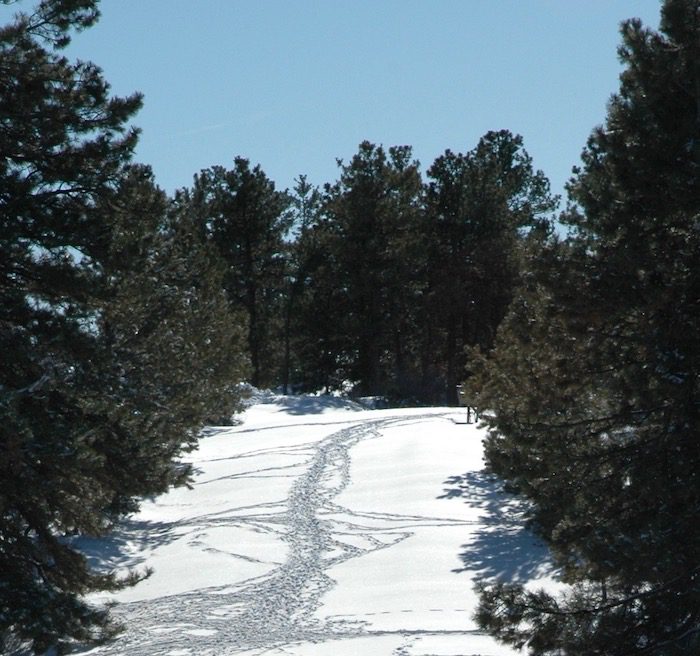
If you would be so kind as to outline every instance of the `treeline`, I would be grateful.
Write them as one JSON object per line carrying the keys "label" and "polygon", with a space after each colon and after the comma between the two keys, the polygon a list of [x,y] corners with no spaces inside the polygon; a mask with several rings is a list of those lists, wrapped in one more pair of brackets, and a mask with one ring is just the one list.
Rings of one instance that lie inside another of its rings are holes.
{"label": "treeline", "polygon": [[465,347],[490,348],[520,278],[523,253],[540,249],[552,230],[550,218],[556,204],[543,173],[535,170],[519,136],[502,131],[485,134],[474,149],[464,154],[447,151],[429,168],[425,182],[408,146],[387,149],[364,141],[348,163],[340,162],[339,180],[318,189],[301,175],[293,192],[278,191],[259,166],[252,167],[246,159],[236,158],[232,169],[216,166],[196,174],[193,187],[176,193],[176,203],[191,220],[197,235],[223,263],[225,289],[231,308],[246,317],[252,383],[257,386],[283,385],[288,390],[311,391],[349,388],[357,395],[382,395],[394,402],[454,402],[456,385],[464,378]]}

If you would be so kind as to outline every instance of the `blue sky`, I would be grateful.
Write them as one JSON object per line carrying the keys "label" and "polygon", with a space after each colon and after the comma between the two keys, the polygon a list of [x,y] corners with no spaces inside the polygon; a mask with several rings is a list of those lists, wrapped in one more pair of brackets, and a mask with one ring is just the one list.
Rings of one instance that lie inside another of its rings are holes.
{"label": "blue sky", "polygon": [[[136,159],[152,165],[158,182],[167,192],[191,184],[194,173],[215,163],[230,167],[237,155],[258,163],[279,188],[291,187],[296,176],[305,172],[312,183],[320,185],[337,179],[336,158],[350,159],[363,139],[386,145],[410,144],[424,171],[446,149],[469,151],[486,131],[505,128],[522,135],[537,168],[542,169],[560,194],[591,129],[604,120],[606,101],[617,88],[620,69],[616,54],[619,21],[636,15],[653,28],[658,26],[660,2],[650,0],[102,0],[100,24],[75,38],[68,54],[100,64],[116,95],[143,91],[146,105],[134,121],[143,131]],[[2,20],[17,8],[30,9],[31,0],[0,9]]]}

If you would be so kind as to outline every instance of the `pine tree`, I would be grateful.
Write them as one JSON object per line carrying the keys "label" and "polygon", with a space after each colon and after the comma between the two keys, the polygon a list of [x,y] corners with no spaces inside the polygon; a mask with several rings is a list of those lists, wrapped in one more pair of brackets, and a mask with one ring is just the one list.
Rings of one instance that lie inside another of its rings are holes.
{"label": "pine tree", "polygon": [[328,392],[341,388],[350,377],[344,357],[348,328],[346,324],[349,308],[343,282],[338,276],[339,269],[335,238],[322,216],[322,199],[317,198],[311,222],[306,228],[302,229],[292,245],[294,259],[298,262],[298,277],[300,293],[292,334],[294,357],[298,364],[298,369],[295,373],[295,381],[304,391],[317,391],[322,389]]}
{"label": "pine tree", "polygon": [[645,29],[637,19],[623,23],[620,55],[624,66],[619,93],[611,99],[605,125],[594,130],[568,189],[573,203],[564,218],[575,232],[565,243],[554,245],[545,259],[532,268],[528,285],[505,323],[488,366],[473,384],[483,406],[495,410],[487,451],[490,467],[531,500],[533,525],[548,542],[570,588],[557,596],[502,583],[483,587],[478,620],[504,642],[528,646],[531,654],[691,654],[700,649],[700,533],[695,527],[700,505],[698,434],[700,351],[700,280],[697,264],[700,260],[700,149],[700,3],[696,0],[668,0],[663,4],[660,32]]}
{"label": "pine tree", "polygon": [[426,317],[430,324],[423,331],[430,336],[425,348],[433,353],[433,361],[441,367],[433,375],[442,381],[442,396],[456,402],[456,383],[460,381],[466,364],[465,346],[477,346],[488,350],[493,344],[496,331],[512,299],[519,274],[519,248],[526,236],[534,231],[546,234],[549,229],[548,215],[555,209],[558,199],[550,194],[548,181],[542,172],[534,170],[531,158],[523,146],[522,137],[504,130],[485,134],[474,149],[465,154],[447,151],[435,161],[428,171],[429,182],[426,191],[426,220],[423,230],[428,256],[426,306]]}
{"label": "pine tree", "polygon": [[251,167],[248,159],[236,157],[232,171],[218,165],[202,171],[195,177],[193,189],[185,195],[190,201],[190,210],[206,236],[216,247],[226,266],[224,283],[232,309],[246,312],[248,324],[248,345],[252,370],[251,381],[254,386],[271,385],[279,382],[282,367],[281,356],[283,352],[286,236],[292,225],[291,198],[286,192],[277,191],[274,184],[259,166]]}
{"label": "pine tree", "polygon": [[21,16],[0,30],[0,147],[0,237],[3,256],[0,260],[0,350],[3,354],[0,381],[2,416],[0,431],[0,568],[4,579],[0,591],[0,637],[12,632],[33,641],[35,651],[42,651],[63,635],[85,639],[106,622],[105,614],[86,607],[77,596],[89,590],[117,586],[117,580],[88,571],[83,559],[60,539],[60,535],[78,530],[97,533],[105,529],[100,509],[111,502],[110,491],[95,483],[93,471],[104,466],[101,455],[92,448],[93,432],[83,416],[80,385],[96,343],[90,327],[92,313],[87,301],[94,275],[81,254],[97,229],[92,211],[96,197],[118,177],[135,144],[136,132],[124,130],[125,123],[140,106],[140,97],[108,98],[108,88],[96,67],[87,63],[71,64],[57,52],[69,42],[69,30],[88,27],[98,18],[94,2],[67,1],[42,2],[33,14]]}
{"label": "pine tree", "polygon": [[[332,309],[324,336],[319,334],[328,362],[336,364],[335,379],[355,381],[360,394],[404,397],[410,393],[411,383],[410,363],[416,358],[412,357],[414,332],[412,328],[415,295],[416,269],[420,250],[417,229],[421,206],[421,180],[417,162],[412,161],[410,147],[393,147],[387,152],[382,147],[364,141],[349,164],[340,163],[340,180],[325,188],[320,220],[312,237],[320,254],[314,274],[310,317],[319,317]],[[317,333],[321,326],[308,327]]]}
{"label": "pine tree", "polygon": [[[123,513],[136,509],[139,497],[160,492],[188,475],[174,462],[179,452],[191,446],[205,415],[215,408],[210,399],[192,393],[187,384],[197,380],[162,357],[190,364],[202,379],[212,374],[220,382],[236,372],[223,372],[206,341],[193,332],[198,321],[218,315],[220,303],[212,290],[197,288],[199,276],[209,270],[204,253],[191,260],[181,235],[168,237],[167,203],[144,169],[127,167],[138,135],[126,125],[141,103],[141,97],[113,98],[99,69],[91,63],[70,63],[59,51],[69,43],[71,31],[91,26],[98,16],[93,0],[44,0],[31,15],[22,15],[0,31],[0,353],[0,612],[0,652],[19,639],[38,654],[53,646],[60,651],[73,641],[106,638],[113,629],[107,611],[89,606],[82,597],[90,591],[114,589],[137,581],[138,574],[123,579],[91,569],[70,538],[77,535],[104,536]],[[206,333],[213,343],[236,343],[236,327]]]}
{"label": "pine tree", "polygon": [[[155,185],[148,167],[132,167],[110,198],[100,204],[110,216],[110,232],[106,236],[107,253],[101,259],[105,280],[104,299],[98,322],[102,335],[105,370],[92,389],[98,391],[100,411],[125,429],[113,455],[123,459],[120,471],[129,472],[125,481],[151,476],[153,491],[164,492],[170,485],[186,481],[190,470],[178,466],[175,479],[172,461],[185,449],[194,448],[200,428],[207,423],[228,423],[239,408],[240,396],[237,384],[247,375],[243,318],[232,313],[223,288],[224,266],[214,249],[205,243],[186,207],[171,201]],[[136,442],[128,447],[129,436]]]}
{"label": "pine tree", "polygon": [[[319,190],[310,183],[305,175],[300,175],[296,182],[292,199],[294,218],[293,236],[287,244],[286,259],[286,274],[287,284],[284,299],[284,359],[282,380],[284,393],[289,393],[292,377],[296,385],[304,389],[316,390],[325,385],[322,373],[324,368],[308,364],[315,359],[319,344],[310,339],[302,328],[305,298],[309,294],[308,277],[315,266],[313,259],[324,257],[314,246],[313,240],[310,236],[318,220],[320,208],[321,195]],[[301,362],[306,362],[308,366],[303,366]]]}

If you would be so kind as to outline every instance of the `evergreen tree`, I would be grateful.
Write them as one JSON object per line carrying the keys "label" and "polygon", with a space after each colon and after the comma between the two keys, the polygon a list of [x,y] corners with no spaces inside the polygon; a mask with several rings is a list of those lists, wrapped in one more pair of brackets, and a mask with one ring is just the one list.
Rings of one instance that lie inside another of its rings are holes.
{"label": "evergreen tree", "polygon": [[[99,69],[88,62],[71,63],[59,52],[69,41],[71,30],[89,27],[98,17],[93,0],[44,0],[31,15],[22,15],[0,31],[0,353],[0,602],[0,652],[15,640],[25,641],[38,654],[53,646],[60,650],[71,642],[109,637],[111,629],[107,611],[90,607],[81,597],[90,591],[114,589],[135,582],[137,574],[124,579],[92,570],[71,543],[71,535],[104,535],[122,514],[135,508],[139,496],[157,493],[187,477],[173,459],[192,443],[204,416],[213,409],[209,400],[190,392],[182,369],[159,358],[183,359],[183,366],[193,365],[202,378],[221,370],[207,344],[186,325],[202,311],[208,318],[218,313],[216,296],[195,282],[208,268],[186,257],[186,245],[167,236],[164,225],[165,200],[143,169],[126,169],[138,135],[126,125],[140,105],[140,97],[112,98]],[[227,333],[207,333],[212,342],[235,343],[235,327]]]}
{"label": "evergreen tree", "polygon": [[339,163],[341,169],[340,180],[325,188],[321,218],[312,235],[318,255],[313,275],[308,327],[323,345],[322,356],[333,369],[335,381],[352,380],[358,384],[357,393],[368,395],[386,394],[405,398],[411,386],[409,364],[412,360],[413,341],[412,318],[414,310],[417,259],[419,251],[417,228],[420,210],[421,181],[417,162],[412,161],[410,147],[393,147],[387,152],[380,146],[363,141],[357,153],[348,164]]}
{"label": "evergreen tree", "polygon": [[[245,318],[231,312],[224,289],[225,266],[214,249],[205,242],[186,205],[169,199],[155,185],[149,168],[132,167],[118,186],[113,196],[101,205],[110,218],[110,233],[105,241],[108,251],[102,260],[106,284],[106,301],[99,324],[105,336],[109,360],[118,364],[118,378],[126,398],[139,398],[151,405],[147,411],[142,407],[121,411],[166,421],[175,450],[184,440],[193,446],[198,428],[207,423],[229,423],[240,402],[237,385],[247,374],[244,333]],[[137,433],[148,435],[147,427],[141,426]],[[159,408],[168,408],[167,417]]]}
{"label": "evergreen tree", "polygon": [[305,389],[317,389],[325,385],[322,375],[318,377],[324,368],[311,365],[305,368],[301,362],[310,363],[316,359],[319,344],[310,339],[301,329],[305,298],[309,293],[308,287],[310,274],[315,265],[312,260],[323,256],[313,245],[313,240],[310,236],[318,219],[321,201],[321,195],[318,189],[309,183],[306,175],[300,175],[296,182],[292,199],[294,218],[294,228],[292,238],[287,245],[286,272],[287,283],[284,314],[284,359],[282,380],[284,393],[289,393],[292,375],[295,383]]}
{"label": "evergreen tree", "polygon": [[89,27],[98,18],[94,2],[64,1],[42,2],[33,14],[21,16],[0,30],[0,196],[0,276],[0,350],[3,354],[0,383],[2,415],[0,426],[0,563],[0,641],[11,632],[32,640],[36,651],[42,651],[63,635],[85,639],[106,622],[105,615],[85,606],[77,595],[90,590],[117,586],[117,580],[88,571],[83,559],[60,539],[61,534],[79,530],[96,533],[105,529],[101,509],[112,501],[111,491],[95,481],[94,470],[106,467],[100,453],[92,447],[94,435],[81,407],[85,374],[96,341],[90,327],[93,312],[87,301],[95,275],[82,255],[96,228],[92,210],[96,197],[118,177],[135,144],[136,132],[125,132],[124,125],[140,104],[140,97],[111,98],[98,69],[89,63],[71,64],[56,51],[69,43],[69,29]]}
{"label": "evergreen tree", "polygon": [[695,528],[700,505],[698,434],[700,351],[700,273],[700,183],[700,3],[696,0],[665,0],[659,33],[643,27],[638,19],[623,23],[620,56],[625,66],[619,92],[610,101],[605,125],[593,131],[568,190],[574,203],[564,217],[574,231],[567,243],[554,245],[533,273],[501,332],[492,359],[473,384],[481,405],[495,410],[486,450],[490,467],[531,500],[533,525],[548,542],[569,588],[558,596],[503,583],[482,587],[479,623],[505,642],[528,646],[531,654],[692,654],[700,649],[700,532]]}
{"label": "evergreen tree", "polygon": [[525,237],[533,231],[546,234],[549,228],[547,216],[555,209],[558,199],[550,195],[549,184],[543,173],[534,169],[521,137],[503,130],[485,134],[474,149],[466,154],[456,154],[448,150],[434,162],[427,174],[430,180],[426,190],[425,242],[428,254],[426,306],[425,348],[434,354],[432,360],[437,366],[432,375],[442,381],[442,395],[452,402],[456,401],[456,386],[466,365],[465,346],[478,346],[487,350],[492,346],[496,331],[511,301],[519,273],[519,249]]}
{"label": "evergreen tree", "polygon": [[190,201],[190,210],[206,236],[216,247],[226,265],[224,283],[232,309],[246,312],[248,324],[248,346],[252,370],[251,383],[257,386],[279,383],[282,366],[280,354],[283,353],[286,236],[292,225],[291,198],[286,192],[277,191],[274,184],[258,166],[251,168],[248,159],[236,157],[232,171],[218,165],[202,171],[195,177],[193,189],[185,195]]}
{"label": "evergreen tree", "polygon": [[299,367],[295,374],[295,380],[305,391],[316,391],[322,389],[328,392],[341,388],[350,377],[344,357],[349,331],[346,321],[349,314],[348,298],[339,275],[338,255],[334,249],[337,242],[320,214],[321,204],[316,210],[314,219],[307,229],[302,230],[293,244],[294,257],[299,263],[300,295],[293,332],[294,355]]}

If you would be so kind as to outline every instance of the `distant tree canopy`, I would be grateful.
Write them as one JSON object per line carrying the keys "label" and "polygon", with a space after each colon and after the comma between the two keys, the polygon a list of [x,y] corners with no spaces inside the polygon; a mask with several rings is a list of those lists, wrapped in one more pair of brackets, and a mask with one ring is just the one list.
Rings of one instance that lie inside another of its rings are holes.
{"label": "distant tree canopy", "polygon": [[426,275],[429,319],[432,325],[434,362],[443,368],[438,374],[444,381],[449,400],[454,402],[456,385],[463,379],[467,358],[466,348],[477,346],[488,350],[493,344],[497,329],[511,301],[520,276],[520,256],[527,243],[534,248],[534,239],[544,239],[552,229],[548,218],[556,208],[558,199],[550,195],[549,184],[542,172],[533,170],[532,160],[524,149],[522,138],[503,130],[485,134],[474,149],[466,154],[456,154],[448,150],[438,158],[428,172],[430,182],[427,188],[426,221],[423,239],[428,257]]}
{"label": "distant tree canopy", "polygon": [[[302,331],[314,336],[323,349],[307,355],[311,360],[306,364],[320,376],[314,383],[340,384],[344,379],[356,382],[358,394],[385,394],[395,380],[405,354],[411,347],[412,295],[417,282],[414,278],[416,229],[420,204],[421,185],[416,163],[411,161],[410,147],[392,148],[388,154],[381,147],[364,141],[349,164],[341,164],[341,177],[335,184],[325,186],[317,219],[302,245],[307,249],[305,256],[313,261],[306,266],[307,284]],[[313,240],[313,251],[307,251]]]}
{"label": "distant tree canopy", "polygon": [[620,56],[624,66],[619,93],[611,99],[605,124],[594,130],[568,188],[572,203],[562,218],[572,229],[571,236],[528,265],[525,282],[499,332],[495,349],[469,384],[480,405],[494,412],[486,418],[492,429],[486,445],[489,467],[532,502],[532,524],[547,541],[569,587],[559,595],[531,591],[505,582],[482,586],[479,624],[507,643],[527,647],[532,655],[694,654],[700,652],[700,458],[698,429],[700,414],[700,9],[698,0],[665,0],[659,33],[644,27],[637,19],[623,23]]}
{"label": "distant tree canopy", "polygon": [[248,326],[247,349],[252,365],[251,382],[257,386],[281,385],[301,391],[349,389],[356,395],[383,396],[395,402],[456,402],[456,385],[463,378],[467,347],[490,346],[519,280],[523,249],[534,249],[551,232],[551,215],[557,203],[542,172],[534,170],[521,138],[505,130],[487,133],[466,156],[448,151],[429,169],[430,184],[424,183],[410,146],[385,147],[365,141],[347,164],[339,160],[339,179],[318,189],[301,176],[293,193],[278,191],[260,167],[238,156],[231,170],[216,165],[195,175],[193,186],[176,193],[176,204],[191,218],[199,234],[223,262],[225,287],[231,309],[244,315]]}
{"label": "distant tree canopy", "polygon": [[208,243],[214,246],[224,264],[224,286],[232,309],[245,312],[248,326],[247,340],[252,369],[250,382],[257,386],[271,386],[279,383],[281,366],[283,297],[286,291],[285,282],[287,251],[285,239],[292,225],[291,198],[286,192],[276,191],[274,183],[268,178],[259,166],[251,167],[247,158],[236,157],[232,171],[216,165],[195,175],[193,189],[182,194],[188,205],[187,210],[194,218]]}
{"label": "distant tree canopy", "polygon": [[[536,229],[546,235],[550,226],[548,217],[557,205],[541,172],[535,172],[519,137],[505,131],[487,133],[472,152],[460,156],[448,151],[429,169],[430,183],[424,184],[409,146],[385,148],[365,141],[348,164],[340,163],[340,180],[327,185],[318,199],[314,218],[292,248],[303,252],[305,289],[295,322],[301,379],[311,386],[339,387],[345,380],[353,383],[357,394],[386,396],[396,401],[456,402],[456,384],[462,380],[468,346],[490,345],[519,279],[519,253]],[[317,348],[303,349],[303,336]]]}

